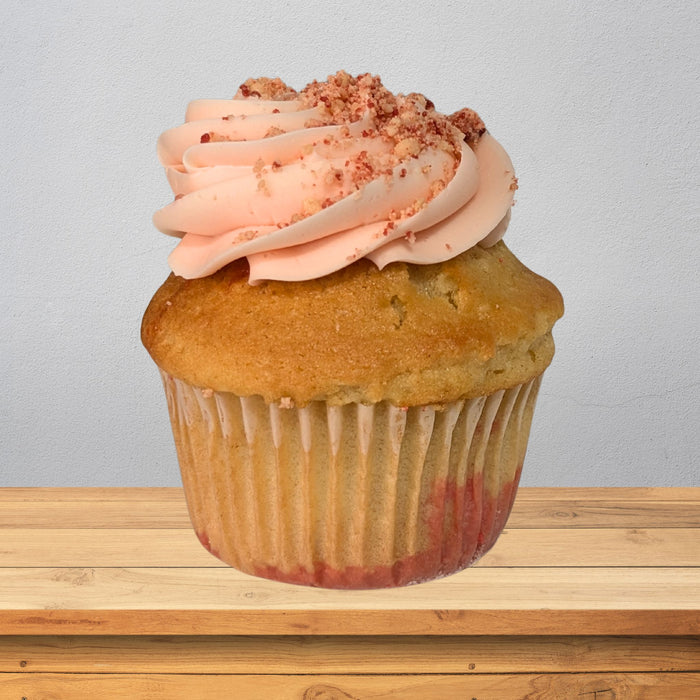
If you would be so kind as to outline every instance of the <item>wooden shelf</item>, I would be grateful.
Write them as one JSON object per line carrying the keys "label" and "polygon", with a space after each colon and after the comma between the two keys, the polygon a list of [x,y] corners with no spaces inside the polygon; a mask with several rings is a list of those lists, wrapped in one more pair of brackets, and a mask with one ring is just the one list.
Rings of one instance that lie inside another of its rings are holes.
{"label": "wooden shelf", "polygon": [[511,518],[496,546],[473,568],[439,581],[384,591],[328,591],[261,580],[233,570],[207,553],[192,534],[181,489],[7,489],[0,489],[0,697],[118,697],[179,698],[210,697],[233,691],[243,700],[261,697],[336,700],[377,695],[388,698],[521,698],[529,692],[542,692],[541,697],[576,697],[578,693],[599,692],[598,697],[700,697],[700,488],[520,489]]}

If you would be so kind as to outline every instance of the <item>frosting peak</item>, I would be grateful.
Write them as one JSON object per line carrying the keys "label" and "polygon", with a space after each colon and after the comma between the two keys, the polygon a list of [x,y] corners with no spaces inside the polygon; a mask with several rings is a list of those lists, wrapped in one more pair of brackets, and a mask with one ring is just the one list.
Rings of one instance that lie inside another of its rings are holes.
{"label": "frosting peak", "polygon": [[510,159],[472,110],[464,109],[448,117],[437,112],[432,103],[420,94],[394,95],[374,76],[365,74],[355,78],[342,71],[321,82],[314,81],[298,93],[278,79],[259,78],[245,81],[232,100],[197,100],[189,104],[184,124],[164,132],[158,140],[158,154],[176,199],[155,213],[154,223],[161,232],[182,238],[168,259],[174,273],[189,278],[207,276],[240,256],[249,258],[251,283],[265,279],[300,280],[323,276],[366,256],[380,267],[399,260],[425,264],[449,259],[478,243],[493,245],[504,233],[516,183]]}

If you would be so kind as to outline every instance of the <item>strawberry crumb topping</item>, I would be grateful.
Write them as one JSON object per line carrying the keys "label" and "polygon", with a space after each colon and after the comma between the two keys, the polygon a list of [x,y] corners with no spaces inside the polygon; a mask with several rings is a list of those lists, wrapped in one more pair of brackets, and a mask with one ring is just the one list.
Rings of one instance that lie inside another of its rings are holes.
{"label": "strawberry crumb topping", "polygon": [[239,88],[235,97],[254,98],[283,101],[297,99],[297,92],[292,88],[288,86],[279,78],[261,78],[251,78],[245,81]]}
{"label": "strawberry crumb topping", "polygon": [[[363,139],[381,139],[383,147],[379,149],[355,151],[345,160],[345,171],[333,170],[325,174],[327,184],[333,181],[344,184],[335,199],[326,198],[320,201],[310,198],[288,223],[294,223],[327,207],[354,191],[359,192],[367,183],[382,177],[392,177],[397,166],[417,158],[429,150],[445,152],[452,157],[454,172],[459,164],[464,143],[473,149],[486,130],[484,123],[475,111],[465,108],[449,116],[437,112],[432,101],[420,93],[394,94],[384,87],[379,77],[366,73],[355,76],[340,70],[323,81],[313,81],[298,92],[278,78],[250,78],[240,86],[234,98],[280,101],[298,100],[303,109],[316,109],[318,115],[305,121],[304,128],[309,129],[331,125],[342,126],[343,130],[332,141],[343,145],[353,139],[347,125],[363,120],[368,124],[361,132]],[[426,198],[399,212],[392,212],[392,219],[401,219],[416,213],[445,188],[453,175],[446,173],[433,181]],[[259,189],[269,194],[262,176],[262,161],[255,164],[254,171],[259,180]],[[210,131],[201,136],[201,144],[228,139]],[[285,133],[281,128],[272,125],[263,136],[267,138]],[[312,146],[298,155],[301,162],[310,153]],[[401,167],[397,176],[405,178],[409,168]],[[276,160],[270,165],[273,172],[282,166]],[[323,144],[330,147],[331,138],[323,138]],[[425,166],[422,173],[429,175],[430,166]],[[271,113],[276,114],[281,111],[275,107]],[[513,179],[513,189],[517,188],[517,180]]]}
{"label": "strawberry crumb topping", "polygon": [[481,136],[487,131],[483,121],[474,110],[467,108],[463,108],[448,117],[449,121],[463,133],[465,141],[471,145],[476,144]]}

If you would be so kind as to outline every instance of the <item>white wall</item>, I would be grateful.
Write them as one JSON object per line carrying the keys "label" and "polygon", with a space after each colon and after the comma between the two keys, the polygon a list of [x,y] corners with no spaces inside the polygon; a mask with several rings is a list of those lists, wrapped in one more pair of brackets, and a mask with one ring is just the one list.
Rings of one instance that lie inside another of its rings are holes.
{"label": "white wall", "polygon": [[521,184],[507,243],[525,262],[557,283],[566,298],[567,314],[556,330],[558,353],[543,386],[524,475],[526,485],[699,485],[700,456],[700,370],[698,142],[700,32],[696,8],[689,2],[463,2],[290,2],[74,2],[5,0],[0,39],[0,92],[2,103],[0,218],[0,486],[179,485],[179,478],[159,378],[138,338],[140,317],[152,293],[167,275],[166,256],[173,243],[151,226],[151,213],[171,198],[154,151],[159,131],[180,122],[189,98],[230,96],[247,76],[278,75],[297,88],[339,69],[378,73],[391,90],[424,92],[446,113],[466,105],[477,109],[514,160]]}

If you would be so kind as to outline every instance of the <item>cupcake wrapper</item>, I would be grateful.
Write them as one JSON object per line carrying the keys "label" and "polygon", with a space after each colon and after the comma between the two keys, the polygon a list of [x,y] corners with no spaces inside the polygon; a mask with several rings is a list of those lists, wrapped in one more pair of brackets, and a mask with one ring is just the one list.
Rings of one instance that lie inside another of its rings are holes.
{"label": "cupcake wrapper", "polygon": [[491,547],[503,529],[515,496],[540,379],[484,397],[434,406],[399,408],[387,402],[333,406],[320,401],[298,408],[265,403],[262,399],[200,389],[162,372],[190,516],[197,535],[205,547],[228,564],[247,573],[288,582],[335,588],[372,588],[404,585],[436,578],[466,568]]}

